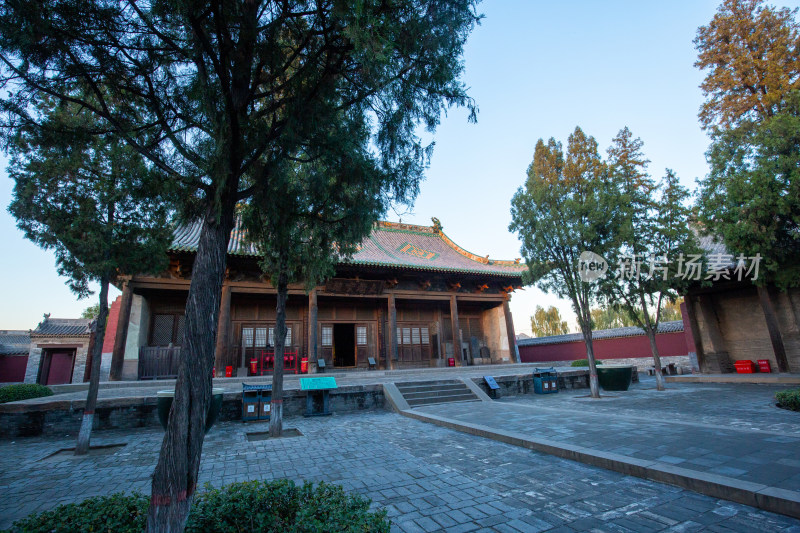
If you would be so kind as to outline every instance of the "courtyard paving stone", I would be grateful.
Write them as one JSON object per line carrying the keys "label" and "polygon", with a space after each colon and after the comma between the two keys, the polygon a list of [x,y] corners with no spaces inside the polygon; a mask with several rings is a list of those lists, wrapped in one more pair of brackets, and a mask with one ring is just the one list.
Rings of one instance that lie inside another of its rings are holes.
{"label": "courtyard paving stone", "polygon": [[[236,481],[286,477],[297,481],[331,482],[372,498],[374,506],[386,508],[393,523],[393,531],[653,531],[692,531],[710,527],[723,531],[781,531],[800,533],[800,521],[665,485],[620,474],[419,422],[393,413],[374,412],[313,419],[288,418],[284,426],[300,429],[302,437],[248,442],[245,433],[265,430],[264,424],[220,423],[206,436],[199,481],[217,486]],[[94,445],[125,443],[115,454],[43,460],[57,450],[74,446],[73,438],[27,438],[0,442],[0,528],[9,526],[12,521],[33,512],[111,492],[138,490],[147,493],[163,433],[153,428],[135,430],[95,432]]]}
{"label": "courtyard paving stone", "polygon": [[423,406],[414,410],[453,420],[514,432],[540,439],[546,439],[645,460],[654,460],[701,472],[707,472],[793,491],[800,491],[800,417],[797,413],[776,408],[773,394],[786,386],[742,384],[668,384],[667,391],[656,391],[653,378],[645,378],[628,391],[608,393],[601,400],[589,399],[585,390],[565,390],[557,394],[514,396],[491,402],[473,403],[468,410],[458,403]]}

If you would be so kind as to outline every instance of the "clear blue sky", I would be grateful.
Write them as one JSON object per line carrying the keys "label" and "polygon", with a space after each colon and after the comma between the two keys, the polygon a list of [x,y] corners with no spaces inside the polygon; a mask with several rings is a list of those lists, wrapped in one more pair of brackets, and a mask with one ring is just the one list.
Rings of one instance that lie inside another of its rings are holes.
{"label": "clear blue sky", "polygon": [[[536,140],[552,137],[564,142],[577,125],[597,139],[604,152],[614,135],[625,125],[644,141],[652,175],[660,178],[667,167],[675,170],[685,185],[694,188],[694,180],[708,173],[704,154],[709,141],[698,126],[697,112],[702,100],[700,72],[692,66],[697,56],[692,43],[697,27],[710,21],[718,2],[696,0],[666,2],[616,1],[543,2],[539,1],[487,1],[479,7],[486,17],[469,38],[465,53],[465,81],[480,109],[477,124],[469,124],[463,110],[451,110],[434,136],[436,145],[429,173],[414,208],[409,212],[388,215],[387,219],[429,225],[432,215],[440,219],[447,234],[457,243],[475,253],[501,259],[520,257],[518,239],[508,231],[510,198],[524,181]],[[46,312],[58,317],[75,317],[95,300],[77,301],[56,272],[53,255],[25,240],[7,211],[12,187],[3,159],[0,180],[0,238],[3,244],[0,265],[0,329],[33,329]],[[531,287],[514,294],[511,305],[517,332],[530,332],[529,317],[536,305],[559,305],[563,315],[573,316],[568,304]]]}

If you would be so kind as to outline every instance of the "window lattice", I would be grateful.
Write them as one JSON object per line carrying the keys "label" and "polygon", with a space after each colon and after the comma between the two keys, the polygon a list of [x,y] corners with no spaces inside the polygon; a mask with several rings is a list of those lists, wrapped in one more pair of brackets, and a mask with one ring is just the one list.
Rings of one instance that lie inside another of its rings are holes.
{"label": "window lattice", "polygon": [[411,329],[411,333],[412,331],[412,344],[419,345],[420,343],[420,329],[416,327]]}
{"label": "window lattice", "polygon": [[357,340],[357,345],[367,345],[367,330],[366,326],[359,326],[356,328]]}
{"label": "window lattice", "polygon": [[423,327],[420,329],[421,333],[421,340],[422,344],[429,344],[429,331],[427,327]]}
{"label": "window lattice", "polygon": [[266,328],[255,328],[255,342],[254,347],[262,347],[266,346]]}
{"label": "window lattice", "polygon": [[178,345],[182,344],[184,331],[185,317],[184,315],[179,315],[176,317],[177,321],[177,326],[175,329],[175,336],[173,339],[173,344]]}
{"label": "window lattice", "polygon": [[253,328],[242,328],[242,345],[245,347],[253,347]]}
{"label": "window lattice", "polygon": [[322,346],[332,346],[333,329],[329,326],[323,326],[322,329]]}
{"label": "window lattice", "polygon": [[168,314],[155,314],[153,321],[153,329],[151,337],[151,344],[154,346],[166,346],[173,342],[173,333],[174,315]]}
{"label": "window lattice", "polygon": [[411,328],[403,328],[403,344],[406,345],[411,344]]}

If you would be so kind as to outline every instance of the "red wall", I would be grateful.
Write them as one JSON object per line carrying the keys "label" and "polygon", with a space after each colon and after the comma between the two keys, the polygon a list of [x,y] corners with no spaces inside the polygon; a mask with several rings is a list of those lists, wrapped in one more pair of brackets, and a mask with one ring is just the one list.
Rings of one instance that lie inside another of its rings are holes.
{"label": "red wall", "polygon": [[[593,345],[596,358],[601,360],[612,359],[623,359],[645,357],[651,357],[652,354],[648,338],[644,335],[594,340]],[[558,361],[568,361],[586,358],[586,348],[583,340],[554,344],[548,344],[525,346],[520,344],[519,349],[522,362]],[[661,356],[684,356],[688,354],[685,332],[675,332],[673,333],[661,333],[656,336],[656,342]]]}
{"label": "red wall", "polygon": [[8,383],[23,382],[27,365],[28,357],[27,355],[0,355],[0,383]]}
{"label": "red wall", "polygon": [[109,314],[107,322],[107,326],[104,339],[103,348],[101,353],[109,353],[113,352],[115,338],[119,317],[121,298],[122,298],[120,294],[112,303],[109,309]]}

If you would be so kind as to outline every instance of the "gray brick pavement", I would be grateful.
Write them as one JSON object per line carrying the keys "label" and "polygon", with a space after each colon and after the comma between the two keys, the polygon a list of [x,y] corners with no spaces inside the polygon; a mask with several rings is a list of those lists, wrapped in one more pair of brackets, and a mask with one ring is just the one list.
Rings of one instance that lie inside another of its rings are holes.
{"label": "gray brick pavement", "polygon": [[[226,422],[214,428],[206,438],[200,481],[217,485],[249,479],[287,477],[299,482],[304,480],[333,482],[372,498],[375,506],[387,508],[395,531],[621,531],[693,531],[712,526],[721,531],[783,531],[800,533],[800,521],[707,497],[673,487],[626,476],[422,423],[387,412],[338,416],[322,419],[288,419],[287,427],[297,427],[305,436],[287,439],[247,442],[245,432],[263,430],[263,426]],[[0,443],[0,527],[7,527],[13,519],[63,503],[117,491],[149,491],[149,478],[155,464],[162,433],[154,429],[97,432],[93,444],[128,443],[113,455],[41,461],[55,450],[74,445],[74,440],[32,438]],[[318,456],[328,459],[324,467],[315,464]]]}
{"label": "gray brick pavement", "polygon": [[702,472],[707,472],[794,491],[800,491],[800,419],[796,413],[774,407],[774,394],[782,386],[737,384],[669,384],[667,392],[655,391],[652,377],[624,392],[607,393],[606,399],[590,400],[584,391],[569,390],[550,395],[531,395],[506,398],[496,402],[476,403],[468,410],[458,403],[419,407],[416,411],[504,430],[646,460],[655,460]]}

